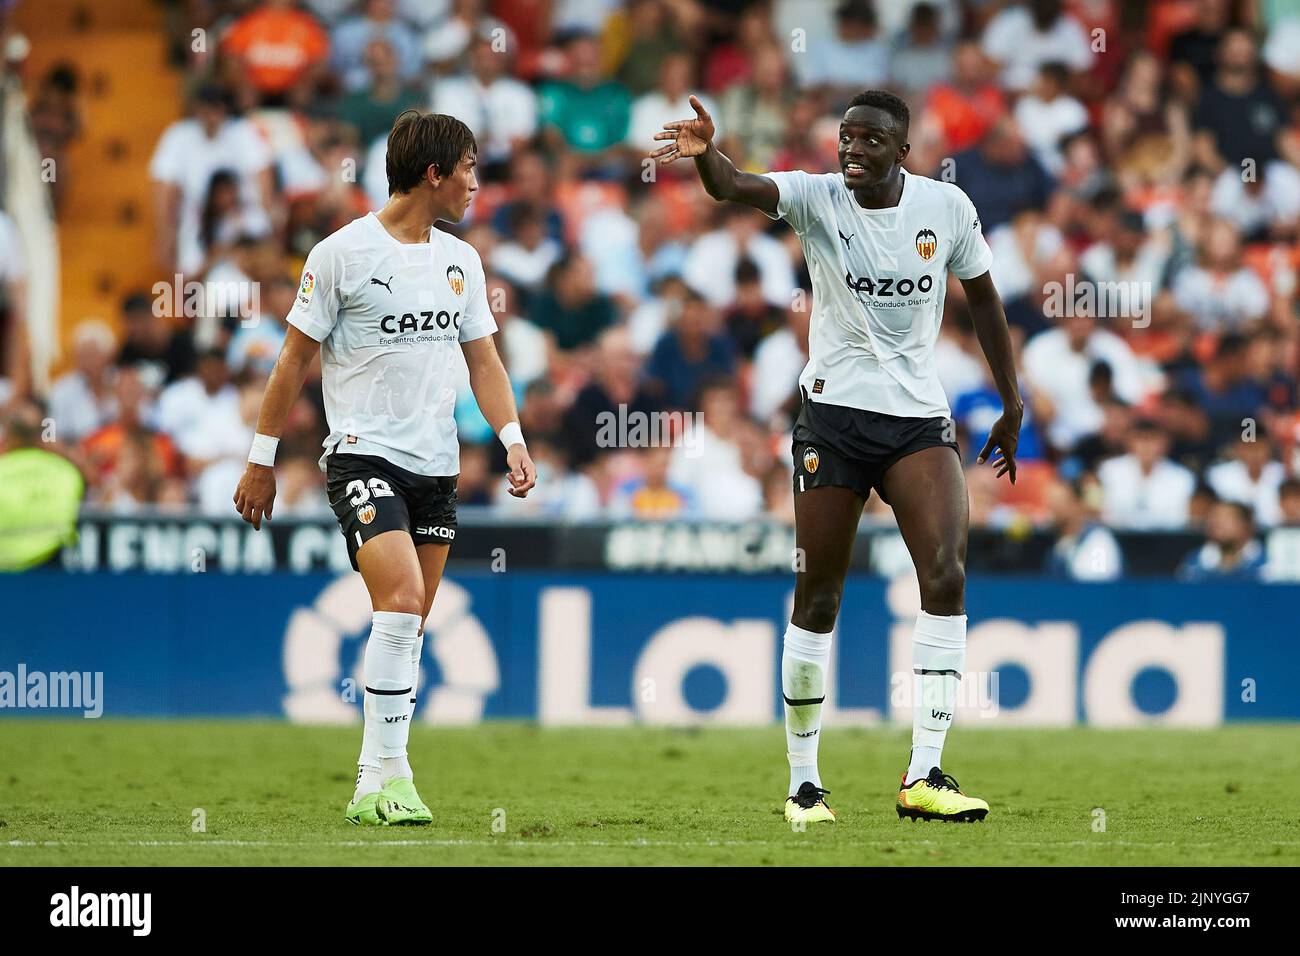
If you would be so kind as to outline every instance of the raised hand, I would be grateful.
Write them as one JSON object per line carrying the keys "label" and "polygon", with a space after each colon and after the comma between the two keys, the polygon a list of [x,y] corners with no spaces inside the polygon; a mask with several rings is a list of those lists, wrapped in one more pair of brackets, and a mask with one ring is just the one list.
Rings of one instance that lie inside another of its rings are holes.
{"label": "raised hand", "polygon": [[671,140],[669,144],[659,148],[650,154],[651,158],[657,159],[660,164],[669,164],[680,158],[688,158],[702,155],[707,149],[715,133],[715,127],[712,118],[695,95],[691,95],[689,101],[696,114],[695,118],[664,123],[664,130],[654,135],[654,140]]}

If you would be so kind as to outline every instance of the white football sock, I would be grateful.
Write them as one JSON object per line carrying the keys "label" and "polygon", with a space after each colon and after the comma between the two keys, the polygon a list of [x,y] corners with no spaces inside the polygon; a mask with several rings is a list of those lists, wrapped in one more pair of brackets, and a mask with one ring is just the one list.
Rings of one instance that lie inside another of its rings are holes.
{"label": "white football sock", "polygon": [[805,780],[821,788],[817,759],[822,706],[825,699],[825,678],[830,656],[831,633],[814,633],[791,624],[785,633],[782,660],[782,684],[790,780],[789,795],[794,796]]}
{"label": "white football sock", "polygon": [[905,785],[927,776],[932,768],[939,766],[946,733],[952,724],[958,689],[965,663],[967,615],[939,616],[920,611],[913,634],[913,711],[913,748],[906,775]]}
{"label": "white football sock", "polygon": [[397,612],[375,611],[372,617],[372,629],[364,653],[365,705],[366,733],[372,735],[375,742],[374,756],[378,756],[383,780],[400,775],[403,768],[409,773],[405,760],[411,713],[412,681],[412,660],[421,625],[420,615]]}

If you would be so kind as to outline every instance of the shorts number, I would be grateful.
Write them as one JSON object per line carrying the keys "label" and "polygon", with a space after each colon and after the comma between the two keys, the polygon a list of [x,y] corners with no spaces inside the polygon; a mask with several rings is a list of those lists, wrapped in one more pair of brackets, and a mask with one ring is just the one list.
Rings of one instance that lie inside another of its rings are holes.
{"label": "shorts number", "polygon": [[346,492],[353,496],[348,499],[351,505],[358,507],[368,501],[372,496],[376,498],[394,495],[389,485],[385,480],[377,477],[369,479],[368,483],[360,479],[351,480],[346,487]]}

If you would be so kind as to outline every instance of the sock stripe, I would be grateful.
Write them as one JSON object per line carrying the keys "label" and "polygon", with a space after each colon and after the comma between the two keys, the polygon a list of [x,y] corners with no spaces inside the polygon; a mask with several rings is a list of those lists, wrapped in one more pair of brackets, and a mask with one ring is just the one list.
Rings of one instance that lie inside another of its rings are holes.
{"label": "sock stripe", "polygon": [[825,701],[825,696],[817,698],[801,699],[792,699],[783,694],[783,698],[786,704],[790,706],[804,706],[817,704],[821,704]]}
{"label": "sock stripe", "polygon": [[914,674],[925,676],[928,675],[953,676],[960,679],[962,675],[959,671],[951,669],[929,670],[931,669],[914,668]]}
{"label": "sock stripe", "polygon": [[406,695],[412,693],[412,687],[402,689],[390,690],[380,690],[365,686],[365,692],[381,696],[391,696]]}

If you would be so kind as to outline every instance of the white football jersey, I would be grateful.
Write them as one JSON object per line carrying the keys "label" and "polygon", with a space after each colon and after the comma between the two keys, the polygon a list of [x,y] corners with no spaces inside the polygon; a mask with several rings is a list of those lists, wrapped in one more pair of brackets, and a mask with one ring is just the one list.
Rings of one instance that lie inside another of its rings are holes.
{"label": "white football jersey", "polygon": [[320,461],[322,469],[333,452],[373,455],[421,476],[451,476],[459,473],[459,449],[455,421],[455,368],[461,344],[492,334],[498,329],[487,304],[484,273],[478,253],[470,244],[434,228],[428,242],[413,244],[396,240],[372,213],[345,226],[316,245],[307,258],[297,299],[286,321],[321,343],[322,385],[329,432]]}
{"label": "white football jersey", "polygon": [[810,400],[907,417],[946,417],[951,413],[937,373],[934,357],[949,271],[962,280],[988,272],[993,259],[972,203],[957,186],[906,173],[899,205],[884,209],[862,209],[838,173],[819,174],[791,171],[766,174],[779,186],[777,217],[785,219],[799,236],[813,283],[808,362],[798,381]]}

